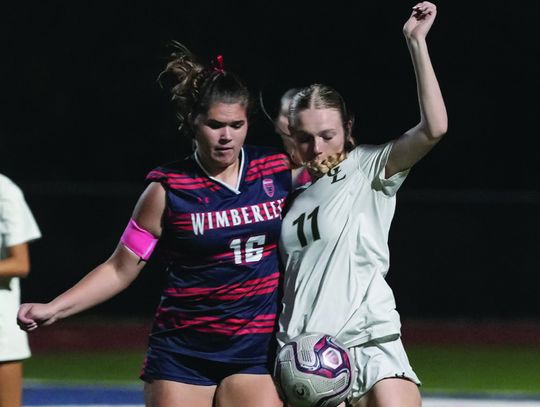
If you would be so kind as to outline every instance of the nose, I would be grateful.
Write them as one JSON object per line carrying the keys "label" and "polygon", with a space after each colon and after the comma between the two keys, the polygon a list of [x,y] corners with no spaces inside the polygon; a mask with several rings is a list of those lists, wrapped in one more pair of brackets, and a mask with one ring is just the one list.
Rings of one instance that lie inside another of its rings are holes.
{"label": "nose", "polygon": [[312,146],[312,150],[313,154],[315,157],[321,154],[322,152],[322,140],[319,138],[321,137],[314,137],[313,139]]}
{"label": "nose", "polygon": [[232,129],[228,126],[224,126],[222,129],[219,140],[220,144],[225,144],[231,141],[232,139]]}

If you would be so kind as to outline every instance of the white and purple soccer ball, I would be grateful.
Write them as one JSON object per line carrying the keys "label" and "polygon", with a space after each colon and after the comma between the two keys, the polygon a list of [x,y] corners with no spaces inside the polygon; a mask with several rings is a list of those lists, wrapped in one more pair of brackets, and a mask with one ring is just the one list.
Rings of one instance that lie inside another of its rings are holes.
{"label": "white and purple soccer ball", "polygon": [[347,349],[332,336],[320,333],[304,333],[294,338],[280,349],[275,361],[274,378],[279,392],[283,400],[291,406],[296,407],[335,407],[345,400],[352,387],[354,378],[354,371],[351,357]]}

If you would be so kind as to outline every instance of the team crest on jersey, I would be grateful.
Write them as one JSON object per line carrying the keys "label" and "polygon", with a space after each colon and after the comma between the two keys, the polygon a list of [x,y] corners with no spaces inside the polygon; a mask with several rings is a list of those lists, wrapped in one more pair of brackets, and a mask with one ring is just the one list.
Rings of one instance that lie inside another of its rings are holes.
{"label": "team crest on jersey", "polygon": [[342,180],[347,176],[345,175],[344,175],[339,178],[339,174],[341,171],[340,167],[338,166],[337,166],[328,171],[327,175],[332,178],[332,184]]}
{"label": "team crest on jersey", "polygon": [[262,181],[263,188],[265,192],[269,197],[273,197],[275,190],[273,179],[268,178],[264,178]]}

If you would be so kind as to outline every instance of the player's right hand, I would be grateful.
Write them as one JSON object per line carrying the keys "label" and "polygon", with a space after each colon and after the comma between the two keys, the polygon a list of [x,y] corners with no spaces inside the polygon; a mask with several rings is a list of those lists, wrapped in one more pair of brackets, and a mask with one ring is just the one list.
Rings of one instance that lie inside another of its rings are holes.
{"label": "player's right hand", "polygon": [[53,312],[48,304],[34,303],[25,303],[20,306],[17,316],[17,323],[21,329],[28,332],[36,329],[42,325],[49,325],[56,321],[56,319]]}
{"label": "player's right hand", "polygon": [[407,39],[420,39],[426,37],[435,19],[437,13],[437,9],[436,5],[428,1],[424,1],[417,4],[413,7],[411,15],[404,25],[403,32]]}

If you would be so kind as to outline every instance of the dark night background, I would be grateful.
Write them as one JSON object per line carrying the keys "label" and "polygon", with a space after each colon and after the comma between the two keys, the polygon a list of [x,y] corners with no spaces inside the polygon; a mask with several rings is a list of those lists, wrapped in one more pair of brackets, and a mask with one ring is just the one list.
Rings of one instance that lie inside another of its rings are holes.
{"label": "dark night background", "polygon": [[[65,290],[111,253],[144,186],[144,175],[155,166],[183,155],[190,150],[177,134],[174,114],[166,92],[155,82],[167,55],[166,44],[173,39],[183,42],[204,61],[223,53],[227,69],[237,72],[256,92],[262,89],[269,107],[286,88],[317,82],[329,83],[342,93],[356,116],[355,135],[360,142],[381,143],[397,136],[417,123],[418,113],[414,75],[401,29],[414,2],[301,2],[161,2],[9,2],[0,11],[0,38],[2,62],[0,66],[0,171],[22,186],[44,236],[32,246],[33,271],[23,285],[23,301],[46,301]],[[448,135],[412,172],[400,192],[390,239],[392,257],[389,276],[402,318],[531,319],[540,317],[537,296],[539,282],[537,238],[540,203],[536,165],[540,53],[537,30],[540,16],[540,3],[500,1],[487,2],[438,2],[438,16],[427,39],[431,55],[447,105],[450,123]],[[152,261],[129,290],[89,312],[125,315],[151,315],[159,296],[160,272]],[[270,125],[260,113],[254,117],[248,139],[251,144],[279,145]]]}

